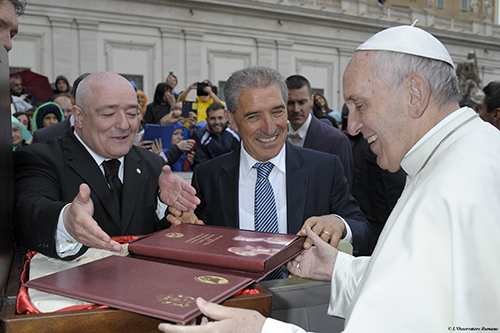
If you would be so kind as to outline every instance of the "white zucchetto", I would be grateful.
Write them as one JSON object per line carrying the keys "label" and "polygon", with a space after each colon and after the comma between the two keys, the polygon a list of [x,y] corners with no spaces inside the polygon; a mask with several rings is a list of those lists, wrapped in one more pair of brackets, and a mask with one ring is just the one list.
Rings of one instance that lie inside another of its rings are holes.
{"label": "white zucchetto", "polygon": [[422,29],[412,26],[399,26],[386,29],[376,34],[358,47],[355,51],[364,50],[374,50],[399,52],[423,57],[443,61],[455,68],[453,61],[447,50],[441,42],[433,36]]}

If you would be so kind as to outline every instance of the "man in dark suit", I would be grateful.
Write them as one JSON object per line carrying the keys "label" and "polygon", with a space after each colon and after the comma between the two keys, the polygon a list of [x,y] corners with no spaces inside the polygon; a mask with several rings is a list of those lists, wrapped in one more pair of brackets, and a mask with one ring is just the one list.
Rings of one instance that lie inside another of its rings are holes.
{"label": "man in dark suit", "polygon": [[[28,248],[53,257],[72,259],[84,253],[89,246],[119,252],[122,246],[109,238],[115,236],[147,234],[167,226],[164,216],[165,207],[161,210],[163,203],[176,206],[181,209],[194,208],[199,201],[194,195],[194,189],[172,173],[168,167],[163,167],[162,159],[149,151],[133,146],[136,131],[139,123],[138,118],[139,107],[134,89],[126,79],[116,74],[105,72],[90,75],[81,82],[73,112],[75,119],[74,132],[16,151],[14,157],[17,233],[21,244]],[[109,161],[116,166],[114,171],[108,171]]]}
{"label": "man in dark suit", "polygon": [[320,121],[312,114],[311,109],[313,104],[314,96],[309,81],[304,77],[300,75],[291,75],[286,80],[289,93],[287,104],[288,118],[288,139],[292,144],[339,156],[343,165],[344,171],[351,187],[352,183],[353,165],[353,160],[350,142],[346,135],[336,128]]}
{"label": "man in dark suit", "polygon": [[326,241],[336,246],[341,238],[351,241],[357,254],[362,255],[372,250],[371,228],[349,192],[348,182],[344,175],[340,159],[336,156],[294,146],[286,142],[287,136],[287,113],[285,103],[288,91],[283,77],[273,69],[262,67],[251,67],[233,73],[225,85],[225,93],[227,108],[226,113],[232,128],[239,131],[242,142],[233,152],[218,157],[199,166],[194,171],[192,185],[197,191],[201,202],[194,213],[181,213],[172,208],[169,220],[175,224],[182,222],[211,224],[248,229],[254,229],[254,201],[256,190],[257,171],[254,169],[259,162],[271,162],[273,167],[268,177],[273,189],[280,233],[297,233],[305,230],[304,222]]}

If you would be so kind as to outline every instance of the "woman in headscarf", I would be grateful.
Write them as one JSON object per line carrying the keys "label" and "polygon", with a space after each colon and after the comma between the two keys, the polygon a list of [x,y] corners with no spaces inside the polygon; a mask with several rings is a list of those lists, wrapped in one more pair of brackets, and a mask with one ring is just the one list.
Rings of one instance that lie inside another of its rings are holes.
{"label": "woman in headscarf", "polygon": [[70,93],[72,89],[68,80],[64,75],[58,75],[54,83],[51,84],[52,89],[55,94],[59,94],[65,92]]}
{"label": "woman in headscarf", "polygon": [[48,102],[43,104],[36,109],[33,116],[32,125],[32,130],[33,132],[38,129],[50,126],[64,120],[64,115],[62,110],[58,104],[52,102]]}
{"label": "woman in headscarf", "polygon": [[178,123],[173,124],[174,128],[170,147],[164,154],[161,139],[154,140],[151,145],[151,150],[155,153],[159,155],[164,159],[174,172],[187,171],[192,171],[191,167],[194,157],[194,153],[193,149],[195,145],[195,141],[193,139],[189,139],[189,131],[179,121]]}
{"label": "woman in headscarf", "polygon": [[27,145],[31,140],[32,136],[26,128],[26,127],[19,122],[16,117],[12,116],[11,115],[12,127],[12,135],[13,149],[14,151],[18,148],[22,146]]}

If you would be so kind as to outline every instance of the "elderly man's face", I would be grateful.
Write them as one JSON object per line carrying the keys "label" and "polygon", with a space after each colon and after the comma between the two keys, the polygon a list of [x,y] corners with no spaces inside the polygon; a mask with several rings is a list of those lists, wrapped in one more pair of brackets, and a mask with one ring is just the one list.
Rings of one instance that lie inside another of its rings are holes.
{"label": "elderly man's face", "polygon": [[310,113],[312,105],[312,95],[309,94],[307,86],[304,86],[299,89],[289,89],[289,95],[287,104],[288,118],[292,128],[296,130],[304,124],[308,117]]}
{"label": "elderly man's face", "polygon": [[278,83],[269,87],[261,89],[246,89],[240,92],[238,100],[239,107],[234,114],[227,112],[230,121],[234,129],[238,130],[246,151],[255,159],[262,162],[270,159],[278,155],[286,140],[287,136],[287,113],[281,90]]}
{"label": "elderly man's face", "polygon": [[14,93],[19,94],[22,92],[23,88],[22,80],[20,79],[12,79],[12,83],[11,81],[10,86],[11,89]]}
{"label": "elderly man's face", "polygon": [[71,102],[70,98],[69,98],[65,96],[59,96],[53,101],[60,106],[64,114],[64,117],[67,118],[71,115],[73,106]]}
{"label": "elderly man's face", "polygon": [[83,140],[94,152],[103,157],[108,158],[120,158],[128,153],[134,142],[136,133],[139,123],[138,115],[139,111],[136,94],[132,86],[128,82],[124,81],[112,80],[108,76],[107,78],[93,81],[90,95],[83,105],[75,106],[74,114],[75,116],[75,127],[79,130],[79,134]]}
{"label": "elderly man's face", "polygon": [[406,136],[407,132],[405,126],[403,96],[402,85],[392,90],[387,89],[387,84],[379,78],[373,76],[371,69],[373,56],[373,52],[357,51],[344,72],[343,85],[344,98],[349,109],[348,129],[351,136],[362,132],[364,138],[368,140],[371,149],[377,156],[377,162],[379,166],[392,172],[399,170],[401,160],[412,145]]}
{"label": "elderly man's face", "polygon": [[8,53],[12,48],[12,43],[11,39],[18,33],[18,21],[14,5],[10,1],[4,0],[0,2],[0,41]]}

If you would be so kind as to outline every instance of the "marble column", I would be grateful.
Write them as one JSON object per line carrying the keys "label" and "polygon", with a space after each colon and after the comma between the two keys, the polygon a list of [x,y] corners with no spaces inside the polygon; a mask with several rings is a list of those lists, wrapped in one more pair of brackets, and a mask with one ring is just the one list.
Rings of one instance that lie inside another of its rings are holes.
{"label": "marble column", "polygon": [[98,32],[98,22],[94,21],[78,19],[77,22],[78,29],[79,47],[79,51],[80,65],[79,72],[80,74],[88,72],[95,72],[99,70],[98,65],[98,56],[97,51],[98,47],[98,42],[97,38]]}
{"label": "marble column", "polygon": [[292,50],[293,42],[289,41],[277,41],[277,69],[284,77],[288,77],[294,71],[294,67],[292,63]]}
{"label": "marble column", "polygon": [[72,31],[71,27],[73,20],[72,18],[60,17],[50,17],[52,32],[52,36],[53,44],[52,42],[53,64],[54,64],[53,73],[54,80],[59,75],[64,75],[70,80],[73,72],[72,59],[72,54],[74,51],[72,50],[71,31]]}
{"label": "marble column", "polygon": [[[184,30],[185,46],[185,57],[186,61],[185,68],[186,87],[194,82],[196,82],[204,79],[202,76],[202,62],[204,66],[206,63],[206,61],[202,61],[202,42],[204,33],[199,31],[192,31]],[[181,89],[176,89],[179,91]]]}
{"label": "marble column", "polygon": [[183,90],[185,85],[190,84],[190,83],[185,82],[185,78],[181,71],[185,66],[183,48],[183,35],[181,30],[177,30],[162,28],[161,31],[163,56],[162,61],[162,80],[166,79],[169,72],[173,71],[178,79],[178,84],[175,91]]}
{"label": "marble column", "polygon": [[276,43],[274,40],[257,38],[256,40],[257,50],[257,64],[263,66],[270,67],[274,67],[273,52],[276,48]]}

